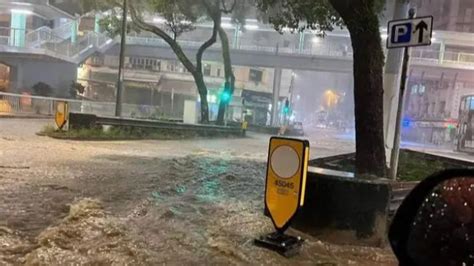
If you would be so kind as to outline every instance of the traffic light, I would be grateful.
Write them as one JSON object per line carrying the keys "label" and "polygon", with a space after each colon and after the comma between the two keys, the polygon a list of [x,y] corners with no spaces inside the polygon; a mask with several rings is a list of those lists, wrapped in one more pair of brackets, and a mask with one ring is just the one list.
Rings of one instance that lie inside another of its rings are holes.
{"label": "traffic light", "polygon": [[220,98],[221,102],[226,103],[226,104],[230,102],[231,98],[231,95],[229,91],[224,90],[221,94]]}
{"label": "traffic light", "polygon": [[220,101],[224,103],[225,104],[229,104],[231,100],[232,94],[231,96],[230,88],[230,84],[227,82],[225,82],[224,87],[221,93],[220,97]]}

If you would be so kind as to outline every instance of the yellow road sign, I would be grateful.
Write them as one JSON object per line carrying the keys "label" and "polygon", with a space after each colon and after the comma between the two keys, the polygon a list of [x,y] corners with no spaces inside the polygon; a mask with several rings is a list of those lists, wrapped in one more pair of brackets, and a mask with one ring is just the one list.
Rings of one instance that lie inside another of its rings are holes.
{"label": "yellow road sign", "polygon": [[57,102],[55,117],[55,121],[57,126],[60,130],[63,128],[67,121],[68,117],[68,104],[67,102],[59,101],[61,102]]}
{"label": "yellow road sign", "polygon": [[298,210],[304,203],[305,189],[309,155],[309,142],[305,140],[272,137],[270,140],[265,191],[265,205],[270,214],[275,228],[279,231],[283,231],[287,229],[291,220],[296,214]]}

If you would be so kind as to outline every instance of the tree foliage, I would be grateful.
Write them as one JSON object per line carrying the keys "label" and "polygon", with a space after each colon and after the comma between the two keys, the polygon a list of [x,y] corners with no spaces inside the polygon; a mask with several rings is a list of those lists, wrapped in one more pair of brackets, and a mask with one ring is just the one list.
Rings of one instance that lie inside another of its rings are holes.
{"label": "tree foliage", "polygon": [[[129,10],[132,23],[128,24],[127,31],[146,31],[151,32],[164,40],[169,45],[185,68],[193,75],[201,100],[201,116],[203,122],[207,122],[208,113],[207,98],[207,88],[203,78],[202,61],[204,52],[216,42],[219,36],[222,43],[225,69],[226,84],[230,84],[230,92],[233,92],[234,80],[230,58],[230,50],[227,36],[221,25],[222,14],[232,14],[233,21],[245,24],[245,14],[250,7],[249,0],[133,0],[129,0]],[[121,20],[121,9],[123,0],[81,0],[84,12],[95,11],[106,12],[98,24],[113,36],[120,34]],[[194,61],[184,52],[177,40],[182,33],[194,30],[195,24],[204,21],[211,21],[213,25],[211,36],[199,47]],[[155,23],[156,15],[159,15],[162,24]],[[220,111],[226,108],[219,108]],[[224,117],[220,113],[219,117]]]}
{"label": "tree foliage", "polygon": [[50,96],[52,96],[53,90],[53,89],[50,85],[43,82],[38,82],[32,86],[32,91],[33,95],[49,97]]}
{"label": "tree foliage", "polygon": [[316,0],[318,1],[300,0],[257,0],[258,7],[264,12],[263,18],[274,25],[275,29],[280,32],[287,28],[293,30],[302,31],[308,29],[318,31],[320,32],[331,31],[336,27],[341,27],[343,24],[343,20],[330,4],[328,0]]}
{"label": "tree foliage", "polygon": [[[277,31],[281,32],[285,29],[289,29],[295,31],[313,30],[320,34],[324,34],[325,32],[334,30],[336,28],[343,28],[349,21],[345,21],[334,7],[338,5],[345,5],[352,0],[256,0],[258,8],[262,13],[262,18],[273,25]],[[376,13],[380,13],[383,9],[385,4],[385,0],[369,0],[369,5]]]}
{"label": "tree foliage", "polygon": [[75,81],[72,81],[72,82],[69,88],[69,96],[74,99],[75,98],[76,98],[78,94],[82,94],[81,95],[85,92],[85,88],[82,84]]}
{"label": "tree foliage", "polygon": [[[205,19],[206,13],[202,5],[197,4],[200,1],[191,0],[129,0],[130,4],[130,8],[136,9],[138,15],[142,17],[149,15],[160,15],[163,19],[164,31],[168,33],[175,39],[183,33],[194,30],[194,24]],[[99,25],[111,35],[115,36],[120,34],[121,20],[121,9],[124,1],[119,0],[81,0],[84,13],[92,11],[102,11],[106,14],[99,20]],[[134,23],[128,23],[128,32],[133,31],[139,32],[141,29]]]}

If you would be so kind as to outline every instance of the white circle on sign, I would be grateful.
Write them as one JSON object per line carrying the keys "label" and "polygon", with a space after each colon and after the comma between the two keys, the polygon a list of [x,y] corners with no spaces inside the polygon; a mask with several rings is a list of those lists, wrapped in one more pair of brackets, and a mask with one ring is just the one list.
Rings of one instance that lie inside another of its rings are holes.
{"label": "white circle on sign", "polygon": [[299,168],[300,162],[299,157],[297,153],[293,148],[289,146],[284,145],[280,146],[274,150],[271,156],[271,166],[273,171],[278,177],[283,178],[290,178],[295,175]]}

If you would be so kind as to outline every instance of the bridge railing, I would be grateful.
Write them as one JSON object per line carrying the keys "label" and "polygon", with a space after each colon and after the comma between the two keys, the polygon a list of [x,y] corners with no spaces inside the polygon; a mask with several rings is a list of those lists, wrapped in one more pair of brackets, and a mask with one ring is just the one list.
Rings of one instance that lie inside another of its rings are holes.
{"label": "bridge railing", "polygon": [[441,64],[446,63],[451,64],[474,65],[474,54],[461,52],[447,51],[443,52],[435,50],[423,49],[413,49],[411,54],[414,59],[420,60],[434,62]]}
{"label": "bridge railing", "polygon": [[63,38],[56,34],[60,34],[67,37],[66,31],[67,27],[71,27],[71,22],[56,29],[52,29],[48,27],[44,26],[34,30],[19,29],[4,27],[0,27],[0,45],[22,48],[36,49],[40,52],[47,54],[51,56],[78,63],[82,61],[87,54],[84,52],[95,48],[100,49],[108,44],[112,42],[112,40],[103,34],[91,31],[85,32],[84,36],[78,36],[77,40],[74,42],[69,38]]}
{"label": "bridge railing", "polygon": [[[270,53],[288,54],[312,56],[313,55],[326,56],[343,57],[352,56],[352,52],[334,48],[333,46],[328,44],[329,45],[321,45],[316,48],[310,49],[302,49],[283,47],[277,47],[253,45],[240,45],[233,49],[237,50],[254,51]],[[411,54],[414,59],[430,62],[444,63],[457,63],[461,64],[474,65],[474,54],[469,53],[446,51],[441,55],[441,52],[437,50],[423,49],[413,49]],[[127,44],[134,44],[156,46],[168,47],[167,43],[162,40],[161,38],[151,37],[127,36]],[[199,46],[203,43],[194,41],[178,41],[183,48],[194,48]],[[220,45],[217,43],[208,49],[220,49]]]}
{"label": "bridge railing", "polygon": [[[276,48],[278,47],[255,45],[239,45],[233,49],[237,50],[254,51],[270,53],[286,54],[303,55],[310,56],[314,55],[325,56],[344,57],[351,56],[352,52],[334,48],[333,45],[323,45],[310,49],[302,49],[283,47]],[[437,50],[427,49],[412,49],[412,57],[418,61],[423,61],[441,64],[446,63],[469,65],[474,65],[474,54],[468,53],[448,51],[442,52]],[[168,45],[162,39],[155,37],[142,37],[136,35],[132,36],[128,36],[127,39],[128,44],[135,44],[167,47]],[[183,48],[194,48],[199,46],[203,43],[194,41],[178,41]],[[220,45],[217,43],[209,49],[220,49]]]}

